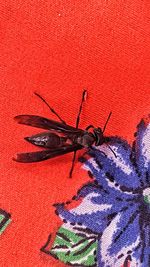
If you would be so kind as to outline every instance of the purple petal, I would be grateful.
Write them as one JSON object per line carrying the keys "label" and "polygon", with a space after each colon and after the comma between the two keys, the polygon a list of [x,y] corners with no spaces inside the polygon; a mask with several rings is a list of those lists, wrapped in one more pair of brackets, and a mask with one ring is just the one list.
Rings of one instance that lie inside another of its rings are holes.
{"label": "purple petal", "polygon": [[118,213],[116,217],[114,218],[110,224],[104,231],[100,239],[99,244],[99,249],[98,260],[99,266],[104,267],[120,267],[127,257],[131,256],[129,257],[132,259],[131,266],[142,266],[140,265],[136,265],[140,262],[139,261],[138,257],[135,252],[138,247],[140,243],[140,239],[139,232],[140,234],[139,220],[139,216],[136,207],[129,207],[131,208],[121,213]]}
{"label": "purple petal", "polygon": [[73,209],[69,210],[63,205],[57,205],[56,211],[57,213],[64,222],[69,222],[73,224],[76,224],[83,225],[88,228],[92,231],[96,233],[101,233],[107,226],[111,221],[117,214],[118,212],[122,212],[125,210],[123,209],[128,209],[128,205],[130,208],[131,202],[129,201],[123,201],[120,199],[115,198],[115,196],[107,195],[105,192],[98,188],[92,188],[90,184],[89,188],[88,190],[88,185],[83,188],[80,191],[78,198],[81,196],[84,197],[84,198],[79,206]]}
{"label": "purple petal", "polygon": [[134,151],[136,163],[139,173],[140,174],[141,174],[143,181],[146,184],[150,184],[148,177],[150,173],[150,115],[146,118],[141,120],[141,121],[137,127],[137,134],[136,138],[135,147],[134,146],[135,151]]}
{"label": "purple petal", "polygon": [[133,254],[133,258],[134,256],[140,264],[137,266],[144,267],[150,266],[150,226],[148,225],[143,225],[143,226],[140,230],[141,235],[141,239],[139,245],[136,250]]}
{"label": "purple petal", "polygon": [[124,198],[128,197],[130,195],[131,197],[133,193],[137,195],[140,191],[140,181],[137,173],[130,160],[131,151],[131,147],[127,143],[121,139],[117,138],[111,138],[110,146],[115,151],[116,157],[109,148],[107,144],[102,145],[102,146],[93,148],[90,152],[91,158],[84,163],[84,168],[90,171],[95,178],[99,185],[103,186],[105,190],[113,195]]}
{"label": "purple petal", "polygon": [[[91,159],[85,163],[85,168],[89,169],[95,177],[97,181],[101,184],[101,177],[105,174],[107,181],[108,179],[111,183],[111,187],[114,183],[114,187],[119,186],[121,191],[126,192],[131,192],[135,191],[136,192],[139,188],[141,184],[138,176],[136,172],[136,170],[132,164],[130,158],[132,152],[131,147],[123,140],[115,137],[111,137],[110,140],[109,145],[114,152],[114,153],[110,150],[107,144],[97,147],[95,147],[89,152],[92,157],[92,159]],[[92,162],[93,168],[94,169],[90,169],[90,167]]]}

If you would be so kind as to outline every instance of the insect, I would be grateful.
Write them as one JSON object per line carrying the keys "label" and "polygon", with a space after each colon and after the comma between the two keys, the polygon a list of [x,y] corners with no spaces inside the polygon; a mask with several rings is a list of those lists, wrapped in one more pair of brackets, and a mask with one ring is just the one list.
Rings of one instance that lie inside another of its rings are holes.
{"label": "insect", "polygon": [[48,131],[33,135],[29,137],[25,137],[24,139],[29,142],[36,146],[42,147],[45,149],[41,151],[32,152],[28,153],[18,153],[13,160],[24,163],[28,163],[37,162],[49,159],[69,153],[74,152],[71,169],[70,170],[69,177],[71,178],[73,172],[77,150],[85,148],[92,148],[92,145],[98,146],[101,145],[107,141],[107,137],[104,136],[104,131],[112,113],[111,111],[103,129],[99,128],[101,127],[96,128],[92,125],[89,125],[85,130],[78,128],[80,120],[80,117],[82,109],[83,103],[87,95],[87,90],[83,90],[82,99],[80,105],[75,127],[66,124],[66,123],[56,112],[46,101],[42,96],[35,92],[35,95],[39,97],[48,107],[52,113],[56,115],[60,122],[48,119],[40,116],[34,115],[19,115],[14,118],[19,124],[29,125],[30,126],[44,129]]}

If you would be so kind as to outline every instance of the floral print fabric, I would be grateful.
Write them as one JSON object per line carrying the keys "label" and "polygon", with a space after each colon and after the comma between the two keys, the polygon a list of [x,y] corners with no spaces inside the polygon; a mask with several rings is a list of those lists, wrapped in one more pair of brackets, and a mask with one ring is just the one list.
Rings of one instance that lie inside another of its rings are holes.
{"label": "floral print fabric", "polygon": [[84,167],[94,179],[82,187],[78,192],[76,199],[82,202],[75,208],[69,210],[65,204],[57,204],[56,209],[57,214],[65,222],[58,231],[53,246],[47,251],[53,256],[70,265],[79,266],[119,267],[123,266],[127,266],[130,261],[130,266],[134,267],[138,266],[143,267],[150,266],[150,115],[147,118],[142,120],[137,127],[137,131],[135,135],[135,140],[131,146],[123,139],[116,137],[110,137],[109,143],[98,147],[93,147],[89,152],[90,158],[85,161]]}

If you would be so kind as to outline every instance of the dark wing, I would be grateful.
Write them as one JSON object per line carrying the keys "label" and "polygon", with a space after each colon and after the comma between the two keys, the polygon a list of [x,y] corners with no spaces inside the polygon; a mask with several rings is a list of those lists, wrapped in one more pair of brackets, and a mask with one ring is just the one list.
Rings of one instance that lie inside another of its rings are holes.
{"label": "dark wing", "polygon": [[72,134],[79,134],[85,132],[81,129],[76,129],[76,128],[63,123],[51,120],[48,119],[40,116],[32,115],[19,115],[14,118],[19,124],[23,124],[28,125],[39,128],[41,128],[49,130],[54,130],[60,132]]}
{"label": "dark wing", "polygon": [[45,160],[59,156],[75,151],[79,150],[83,148],[82,146],[78,144],[74,144],[74,145],[64,146],[58,149],[52,149],[41,151],[34,152],[28,153],[20,153],[15,156],[17,157],[12,159],[18,162],[27,163],[37,162]]}

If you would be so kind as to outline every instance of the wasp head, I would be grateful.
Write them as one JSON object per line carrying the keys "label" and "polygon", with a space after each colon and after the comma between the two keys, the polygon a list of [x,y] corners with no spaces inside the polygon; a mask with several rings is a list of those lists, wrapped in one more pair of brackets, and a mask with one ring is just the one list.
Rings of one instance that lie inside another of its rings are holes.
{"label": "wasp head", "polygon": [[103,144],[104,142],[104,137],[102,129],[99,127],[97,128],[95,128],[94,127],[93,132],[95,139],[95,145],[98,146]]}

